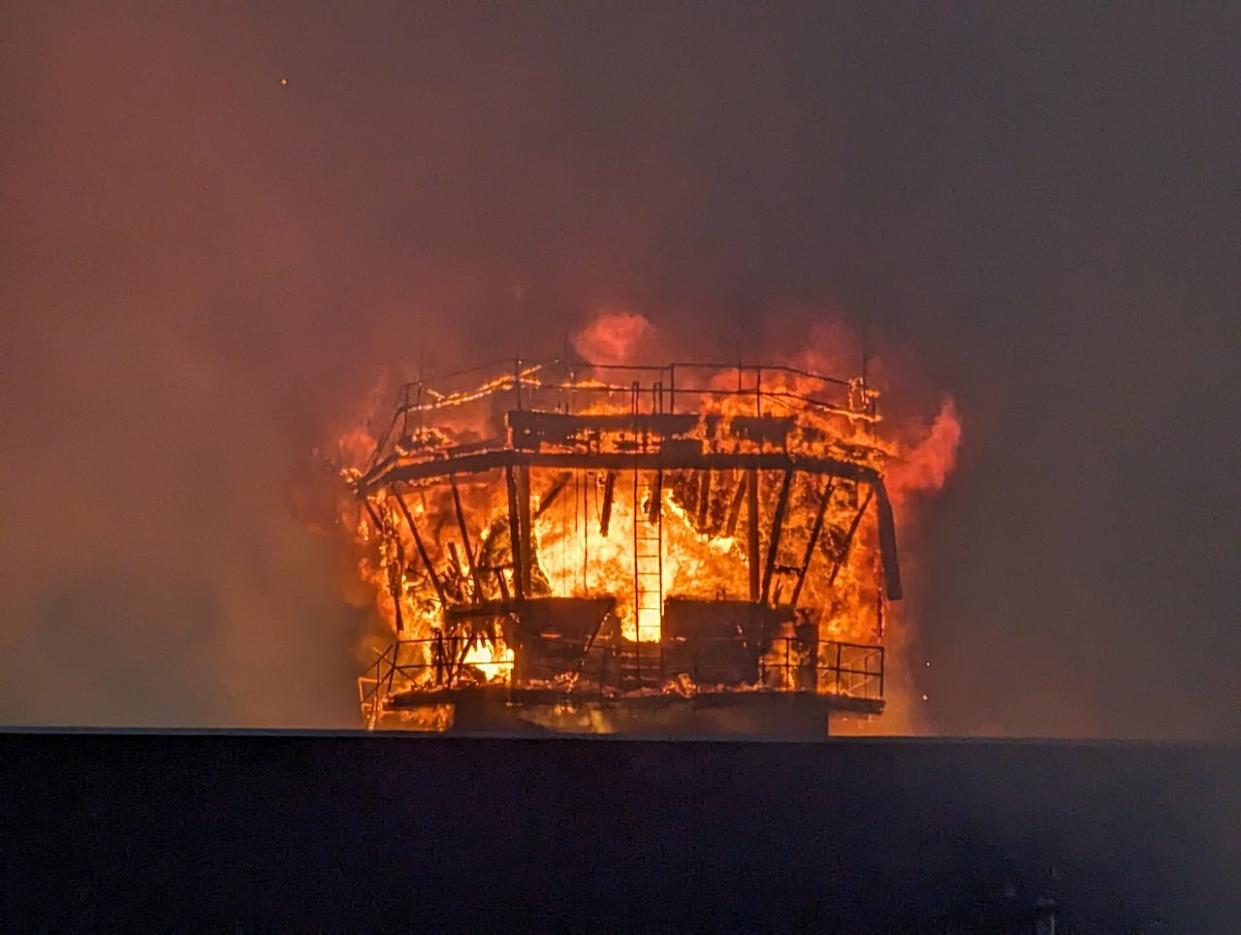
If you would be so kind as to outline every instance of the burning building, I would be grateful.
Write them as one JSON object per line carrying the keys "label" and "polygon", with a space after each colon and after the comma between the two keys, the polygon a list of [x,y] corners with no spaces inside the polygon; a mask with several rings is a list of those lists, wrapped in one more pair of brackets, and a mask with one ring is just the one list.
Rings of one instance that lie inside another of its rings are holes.
{"label": "burning building", "polygon": [[821,736],[836,711],[875,716],[884,710],[885,616],[902,592],[893,512],[884,480],[888,451],[879,437],[878,393],[861,378],[844,379],[783,366],[672,363],[664,366],[599,365],[580,360],[518,361],[408,384],[366,462],[346,471],[363,572],[392,635],[359,681],[362,720],[368,728],[487,730],[526,729],[634,733],[738,733]]}

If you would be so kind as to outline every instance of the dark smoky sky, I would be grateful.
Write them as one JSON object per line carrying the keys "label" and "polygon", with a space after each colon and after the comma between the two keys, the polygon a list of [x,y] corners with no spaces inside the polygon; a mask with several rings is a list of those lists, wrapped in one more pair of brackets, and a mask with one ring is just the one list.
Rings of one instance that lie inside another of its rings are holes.
{"label": "dark smoky sky", "polygon": [[637,308],[684,347],[733,355],[801,345],[812,322],[841,313],[890,364],[894,390],[933,410],[940,389],[954,394],[966,428],[958,472],[920,521],[916,676],[930,728],[946,732],[1241,737],[1238,524],[1238,262],[1241,257],[1241,8],[1234,4],[1061,5],[192,3],[0,5],[3,185],[3,618],[0,622],[0,722],[176,724],[350,724],[360,615],[342,603],[340,560],[288,512],[285,492],[315,444],[352,414],[386,367],[441,366],[557,347],[582,318],[603,305]]}

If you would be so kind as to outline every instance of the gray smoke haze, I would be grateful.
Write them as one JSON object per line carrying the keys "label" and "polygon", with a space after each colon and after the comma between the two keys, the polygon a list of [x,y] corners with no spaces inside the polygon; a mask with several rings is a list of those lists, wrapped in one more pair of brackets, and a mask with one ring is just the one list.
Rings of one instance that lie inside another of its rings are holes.
{"label": "gray smoke haze", "polygon": [[329,539],[309,534],[288,504],[314,448],[347,423],[382,376],[555,348],[598,307],[637,308],[678,345],[734,355],[801,341],[812,324],[843,315],[883,358],[895,412],[931,408],[950,390],[968,425],[960,472],[920,521],[918,633],[928,723],[947,732],[1241,737],[1233,673],[1239,637],[1237,261],[1241,13],[1234,7],[1050,8],[609,5],[466,7],[398,4],[23,4],[0,6],[4,181],[0,723],[350,724],[361,613],[342,601],[344,569]]}

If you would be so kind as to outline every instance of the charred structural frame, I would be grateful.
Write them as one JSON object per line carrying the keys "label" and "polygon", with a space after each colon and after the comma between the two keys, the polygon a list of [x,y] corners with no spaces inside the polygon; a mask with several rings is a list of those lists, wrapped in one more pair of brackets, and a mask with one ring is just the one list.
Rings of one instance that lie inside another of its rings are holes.
{"label": "charred structural frame", "polygon": [[[399,585],[393,584],[397,637],[358,681],[365,726],[471,730],[549,729],[643,733],[710,732],[821,735],[833,710],[872,715],[884,710],[882,629],[873,644],[824,640],[798,607],[832,495],[846,488],[855,507],[837,560],[818,572],[833,585],[863,516],[873,508],[880,629],[884,602],[902,596],[894,523],[877,448],[843,442],[806,451],[793,431],[802,412],[874,425],[876,393],[860,379],[842,380],[787,367],[676,363],[661,367],[592,365],[581,361],[509,362],[442,377],[465,388],[438,392],[422,381],[407,385],[366,469],[350,476],[353,490],[377,531],[385,529],[384,504],[407,526],[414,553],[399,558],[403,567],[433,588],[439,615],[430,635],[413,633],[402,619]],[[537,593],[532,526],[576,473],[590,476],[600,492],[596,532],[608,536],[617,489],[632,497],[632,593],[629,598],[636,636],[645,613],[658,621],[656,640],[623,635],[614,593],[566,597]],[[730,535],[744,525],[747,599],[703,599],[663,594],[663,486],[673,477],[695,486],[700,524],[712,496],[728,505],[722,522]],[[416,490],[450,490],[456,525],[450,566],[462,572],[452,587],[429,553],[430,539],[411,505]],[[464,506],[460,489],[471,483],[494,485],[508,517],[493,523],[510,545],[501,561],[483,547],[484,524]],[[481,678],[466,660],[472,649],[500,637],[512,652],[512,669],[503,680]],[[439,420],[470,407],[484,413],[494,436],[459,445]],[[801,542],[786,535],[794,476],[818,490],[818,506],[800,518]],[[541,469],[553,479],[532,503],[532,473]]]}

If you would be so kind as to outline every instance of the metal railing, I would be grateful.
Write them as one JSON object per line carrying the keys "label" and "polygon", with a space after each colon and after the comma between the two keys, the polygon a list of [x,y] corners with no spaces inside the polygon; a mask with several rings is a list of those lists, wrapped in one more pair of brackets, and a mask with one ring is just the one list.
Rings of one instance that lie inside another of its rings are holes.
{"label": "metal railing", "polygon": [[[777,636],[762,647],[754,647],[741,638],[704,638],[684,643],[610,643],[556,639],[541,642],[542,654],[527,650],[511,661],[466,662],[470,650],[479,644],[478,637],[436,637],[397,641],[388,645],[358,679],[359,698],[364,724],[375,727],[394,695],[414,699],[421,693],[494,689],[515,693],[540,690],[587,698],[622,697],[627,691],[661,689],[674,693],[683,689],[674,682],[679,675],[689,675],[698,690],[712,692],[800,692],[877,702],[884,696],[884,650],[883,646]],[[703,680],[700,686],[694,674],[730,666],[741,672],[753,665],[753,680]]]}
{"label": "metal railing", "polygon": [[[754,416],[784,415],[800,407],[872,423],[877,419],[876,402],[878,395],[862,378],[844,379],[784,365],[675,362],[665,365],[613,365],[559,360],[529,361],[502,361],[404,384],[389,425],[381,434],[370,464],[376,463],[394,437],[409,438],[426,430],[426,416],[441,410],[476,404],[491,406],[491,396],[509,394],[508,409],[534,409],[578,415],[604,399],[613,399],[637,415],[669,415],[698,413],[710,408],[710,400],[753,397]],[[430,379],[436,379],[441,388],[432,387]]]}

